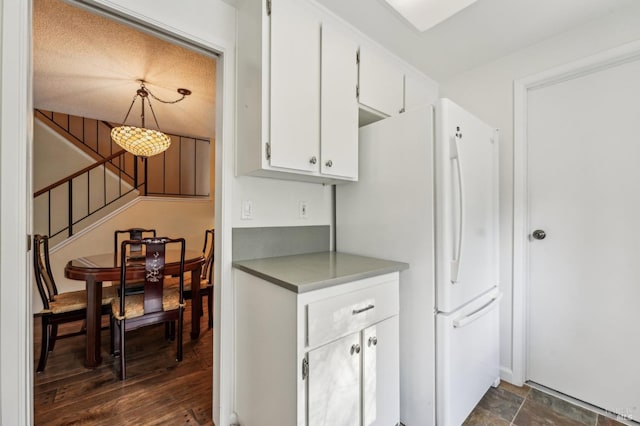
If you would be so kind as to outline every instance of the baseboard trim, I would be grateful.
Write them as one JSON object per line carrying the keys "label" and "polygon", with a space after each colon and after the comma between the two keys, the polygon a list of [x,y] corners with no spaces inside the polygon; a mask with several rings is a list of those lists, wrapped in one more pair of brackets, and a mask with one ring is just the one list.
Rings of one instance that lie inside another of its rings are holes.
{"label": "baseboard trim", "polygon": [[517,383],[514,379],[513,370],[510,368],[506,368],[508,367],[501,366],[500,369],[500,376],[501,380],[503,380],[514,385],[518,386],[522,386],[524,384],[522,383]]}

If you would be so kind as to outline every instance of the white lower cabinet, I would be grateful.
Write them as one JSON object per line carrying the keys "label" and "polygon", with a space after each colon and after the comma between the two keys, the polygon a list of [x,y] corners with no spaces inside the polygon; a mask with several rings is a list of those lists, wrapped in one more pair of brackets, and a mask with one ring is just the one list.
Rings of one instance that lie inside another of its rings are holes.
{"label": "white lower cabinet", "polygon": [[398,341],[398,317],[394,316],[357,333],[352,334],[308,352],[308,426],[348,425],[385,426],[395,425],[399,418],[399,383],[397,369],[399,364]]}
{"label": "white lower cabinet", "polygon": [[235,270],[236,294],[236,407],[240,425],[281,426],[285,425],[312,426],[396,426],[399,422],[399,331],[398,327],[399,293],[399,274],[395,272],[302,293],[297,293],[242,271]]}
{"label": "white lower cabinet", "polygon": [[363,372],[362,401],[363,425],[387,426],[396,424],[399,420],[399,380],[398,376],[399,352],[398,316],[395,316],[369,327],[362,332]]}
{"label": "white lower cabinet", "polygon": [[360,333],[355,333],[313,350],[308,353],[308,426],[346,425],[359,426],[361,422],[360,374],[361,370],[361,344]]}

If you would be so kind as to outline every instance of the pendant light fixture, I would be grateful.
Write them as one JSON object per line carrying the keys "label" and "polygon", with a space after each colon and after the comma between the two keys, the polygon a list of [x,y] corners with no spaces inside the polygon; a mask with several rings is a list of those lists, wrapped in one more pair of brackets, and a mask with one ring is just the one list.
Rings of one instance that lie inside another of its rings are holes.
{"label": "pendant light fixture", "polygon": [[[175,101],[166,101],[158,98],[146,87],[144,80],[140,80],[140,87],[134,96],[123,122],[122,126],[116,127],[111,130],[111,137],[114,142],[124,149],[136,156],[143,157],[148,157],[159,154],[168,149],[171,143],[170,137],[159,130],[145,128],[145,102],[147,102],[152,114],[157,128],[159,129],[158,121],[152,106],[150,97],[162,103],[173,104],[181,101],[187,96],[191,94],[190,90],[182,88],[176,90],[182,96]],[[126,125],[127,119],[138,97],[141,99],[141,127],[130,126]]]}

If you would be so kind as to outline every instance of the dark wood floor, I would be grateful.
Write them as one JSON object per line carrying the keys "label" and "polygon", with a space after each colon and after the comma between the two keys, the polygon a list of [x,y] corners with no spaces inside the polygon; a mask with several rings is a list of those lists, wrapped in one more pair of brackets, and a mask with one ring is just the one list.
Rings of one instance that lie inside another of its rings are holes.
{"label": "dark wood floor", "polygon": [[[84,335],[56,341],[55,350],[50,353],[45,372],[35,374],[34,385],[34,421],[36,425],[212,425],[212,388],[213,330],[207,328],[207,316],[202,317],[200,338],[193,342],[189,337],[191,315],[189,310],[185,315],[184,340],[184,360],[179,363],[175,361],[176,351],[175,342],[164,341],[164,326],[153,326],[130,332],[127,336],[127,379],[123,382],[118,379],[116,367],[119,361],[109,355],[109,330],[102,331],[102,365],[94,370],[84,368]],[[34,372],[38,361],[40,346],[40,323],[37,317],[34,323]],[[64,326],[63,331],[80,329],[81,322]]]}

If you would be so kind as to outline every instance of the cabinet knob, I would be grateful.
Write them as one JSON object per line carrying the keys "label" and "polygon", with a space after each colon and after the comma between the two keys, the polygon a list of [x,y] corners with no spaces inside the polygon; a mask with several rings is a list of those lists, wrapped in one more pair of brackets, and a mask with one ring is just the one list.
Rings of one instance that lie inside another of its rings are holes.
{"label": "cabinet knob", "polygon": [[352,356],[355,352],[355,354],[359,354],[361,350],[361,348],[359,344],[354,344],[351,346],[350,353]]}
{"label": "cabinet knob", "polygon": [[309,162],[310,164],[314,164],[314,166],[317,162],[317,160],[316,156],[314,156],[310,158]]}
{"label": "cabinet knob", "polygon": [[326,167],[332,167],[333,163],[332,164],[332,160],[329,160],[325,163]]}
{"label": "cabinet knob", "polygon": [[368,345],[369,347],[373,345],[374,346],[378,345],[377,344],[377,337],[373,336],[371,336],[368,340]]}

